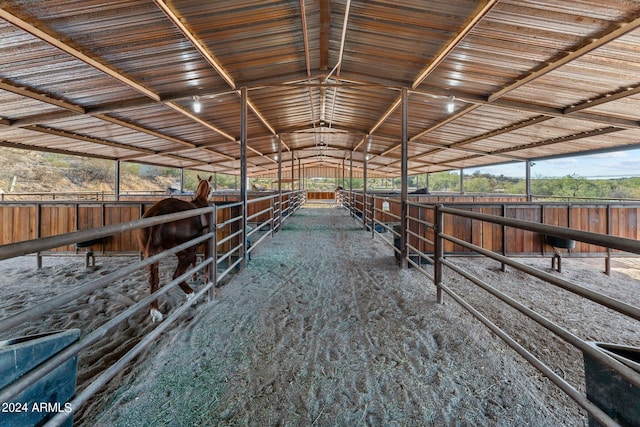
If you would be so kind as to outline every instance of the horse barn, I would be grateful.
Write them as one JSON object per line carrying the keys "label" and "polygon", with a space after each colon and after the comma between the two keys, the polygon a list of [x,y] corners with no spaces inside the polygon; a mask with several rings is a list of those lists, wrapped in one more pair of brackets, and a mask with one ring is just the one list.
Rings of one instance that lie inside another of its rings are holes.
{"label": "horse barn", "polygon": [[[69,199],[54,193],[37,199],[0,194],[0,426],[55,425],[118,426],[306,425],[311,426],[636,426],[640,425],[640,199],[549,200],[531,193],[531,167],[535,161],[592,153],[617,152],[640,148],[640,1],[626,0],[332,0],[264,1],[21,0],[0,2],[0,154],[18,149],[102,159],[114,166],[114,192],[107,197]],[[122,191],[121,167],[127,163],[171,168],[201,177],[196,194],[129,194]],[[464,191],[464,169],[497,165],[521,165],[527,184],[523,194],[471,194]],[[429,189],[430,174],[460,171],[460,193],[442,193]],[[313,192],[307,184],[316,177],[334,180],[336,191]],[[368,183],[381,178],[399,178],[399,191],[380,191]],[[237,176],[237,191],[215,189],[217,174]],[[248,187],[249,180],[270,178],[275,187],[262,192]],[[409,179],[426,176],[424,189],[409,188]]]}

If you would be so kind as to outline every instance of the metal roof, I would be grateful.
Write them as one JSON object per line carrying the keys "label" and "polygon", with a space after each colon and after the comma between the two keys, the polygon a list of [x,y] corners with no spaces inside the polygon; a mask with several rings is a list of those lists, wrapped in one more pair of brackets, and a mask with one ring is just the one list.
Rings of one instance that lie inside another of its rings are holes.
{"label": "metal roof", "polygon": [[[247,87],[248,172],[252,176],[272,174],[277,168],[277,142],[283,140],[282,164],[287,168],[292,162],[322,170],[353,164],[360,169],[367,150],[369,176],[399,176],[402,129],[401,89],[407,88],[409,175],[600,150],[640,147],[640,1],[623,0],[502,0],[383,0],[215,1],[55,0],[40,2],[21,0],[0,2],[0,145],[75,154],[214,172],[238,173],[240,164],[241,88]],[[191,108],[196,95],[203,106],[199,114]],[[445,106],[450,99],[456,106],[450,114]]]}

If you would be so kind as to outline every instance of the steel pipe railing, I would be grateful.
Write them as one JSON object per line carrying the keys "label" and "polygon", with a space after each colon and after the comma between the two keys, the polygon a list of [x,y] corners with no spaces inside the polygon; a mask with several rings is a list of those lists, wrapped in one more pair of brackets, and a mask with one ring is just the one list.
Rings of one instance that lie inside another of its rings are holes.
{"label": "steel pipe railing", "polygon": [[171,214],[105,226],[95,229],[77,231],[65,234],[58,235],[29,240],[0,246],[0,260],[21,256],[36,252],[42,251],[76,243],[105,237],[136,229],[148,227],[166,222],[174,221],[200,215],[205,215],[211,212],[212,207],[205,207]]}
{"label": "steel pipe railing", "polygon": [[[194,298],[187,301],[175,310],[158,326],[148,333],[145,337],[123,356],[101,374],[88,386],[79,393],[69,402],[71,405],[71,411],[67,412],[59,412],[50,420],[44,426],[49,427],[60,426],[74,413],[96,393],[110,380],[116,375],[143,350],[149,345],[153,343],[157,338],[163,332],[189,308],[199,300],[201,296],[209,292],[217,284],[214,282],[209,282],[199,291],[195,294]],[[189,271],[173,281],[177,284],[189,277]],[[198,270],[212,264],[212,258],[197,266]]]}
{"label": "steel pipe railing", "polygon": [[[86,294],[108,286],[138,270],[190,247],[208,242],[211,256],[153,293],[127,308],[109,321],[9,385],[0,391],[0,401],[8,401],[33,384],[53,369],[105,337],[108,332],[136,313],[144,309],[153,301],[204,268],[209,267],[209,279],[193,299],[175,309],[164,321],[90,384],[85,387],[71,402],[72,411],[58,414],[46,425],[60,425],[93,395],[127,363],[131,361],[146,346],[150,343],[192,304],[207,292],[211,301],[213,294],[212,289],[241,263],[243,257],[239,256],[226,270],[218,273],[217,266],[243,247],[243,241],[225,253],[219,254],[219,247],[242,234],[243,230],[232,232],[223,239],[217,240],[217,232],[242,220],[242,214],[217,224],[217,214],[222,210],[242,206],[241,202],[197,209],[133,221],[43,238],[24,241],[0,246],[0,260],[55,248],[79,242],[101,238],[125,232],[200,215],[209,215],[213,230],[197,238],[123,268],[29,308],[0,320],[0,332],[10,330],[30,320],[44,315]],[[273,205],[252,215],[251,219],[270,212],[269,218],[247,235],[251,235],[266,226],[272,226],[276,217]],[[303,192],[291,192],[287,202],[288,218],[301,206]],[[273,195],[252,200],[256,203],[278,197]],[[262,242],[270,233],[266,233],[255,244]]]}
{"label": "steel pipe railing", "polygon": [[[603,425],[609,426],[618,425],[608,415],[564,379],[559,376],[541,360],[527,350],[512,337],[486,317],[462,296],[456,293],[443,279],[443,267],[449,268],[492,296],[513,308],[613,371],[622,378],[636,387],[640,387],[640,374],[622,363],[606,355],[596,348],[540,314],[496,289],[445,258],[443,241],[448,241],[469,250],[471,254],[477,254],[492,259],[556,286],[636,320],[640,320],[640,308],[591,290],[535,268],[522,264],[503,255],[445,233],[443,227],[445,215],[461,217],[539,233],[552,235],[587,243],[620,250],[636,254],[640,254],[640,242],[630,239],[521,220],[474,212],[444,205],[430,205],[412,202],[406,203],[418,213],[408,214],[407,228],[405,232],[419,242],[425,242],[433,247],[433,257],[423,254],[415,245],[407,244],[409,250],[408,259],[409,263],[417,268],[433,282],[438,292],[438,301],[442,302],[443,293],[447,294],[467,310],[541,372],[565,393]],[[420,261],[414,263],[409,256],[416,253],[433,262],[433,275],[420,267]],[[434,222],[426,221],[420,217],[426,210],[433,212]],[[429,240],[421,231],[421,227],[433,231],[434,241]],[[408,228],[418,225],[418,232]]]}
{"label": "steel pipe railing", "polygon": [[[71,345],[4,388],[0,392],[0,401],[5,402],[10,400],[70,358],[75,356],[82,350],[95,343],[106,336],[107,332],[114,328],[140,310],[148,308],[149,304],[160,296],[165,294],[173,287],[190,277],[194,272],[198,271],[210,262],[199,264],[150,295],[144,298],[89,334],[78,342]],[[184,246],[181,250],[199,243],[211,237],[212,232],[179,246]],[[12,321],[3,322],[5,328],[9,324],[22,317],[25,312],[29,310],[33,313],[39,311],[37,306],[32,309],[28,309],[12,317]],[[116,272],[104,277],[114,276],[111,279],[120,273]],[[152,262],[158,262],[159,258]],[[149,260],[154,259],[150,256]]]}
{"label": "steel pipe railing", "polygon": [[550,368],[526,349],[508,334],[483,315],[470,304],[445,285],[441,285],[442,289],[463,307],[479,320],[508,345],[512,348],[545,376],[560,388],[570,397],[590,413],[603,425],[613,427],[619,427],[619,424],[612,419],[603,411],[597,406],[590,401]]}

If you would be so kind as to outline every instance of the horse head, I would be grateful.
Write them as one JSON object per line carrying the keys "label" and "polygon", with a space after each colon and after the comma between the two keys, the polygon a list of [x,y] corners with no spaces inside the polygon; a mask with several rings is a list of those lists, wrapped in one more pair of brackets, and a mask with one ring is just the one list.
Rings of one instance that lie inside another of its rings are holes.
{"label": "horse head", "polygon": [[201,207],[207,206],[209,202],[209,196],[211,191],[211,187],[210,183],[212,179],[212,175],[208,179],[204,179],[197,175],[198,180],[198,184],[192,203],[196,204],[196,206]]}

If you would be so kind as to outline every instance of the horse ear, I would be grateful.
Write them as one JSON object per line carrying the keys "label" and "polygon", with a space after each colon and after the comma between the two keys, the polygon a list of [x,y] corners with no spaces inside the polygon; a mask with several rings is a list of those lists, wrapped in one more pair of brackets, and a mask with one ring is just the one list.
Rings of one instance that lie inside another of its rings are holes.
{"label": "horse ear", "polygon": [[202,181],[203,180],[198,173],[197,176],[198,181]]}
{"label": "horse ear", "polygon": [[212,177],[214,176],[210,175],[208,179],[209,183],[210,182],[212,181]]}

